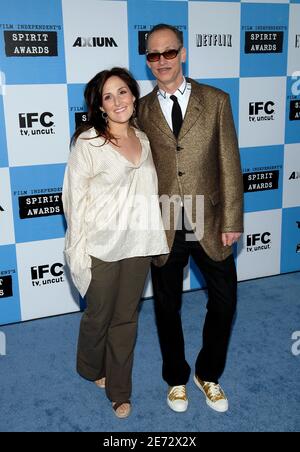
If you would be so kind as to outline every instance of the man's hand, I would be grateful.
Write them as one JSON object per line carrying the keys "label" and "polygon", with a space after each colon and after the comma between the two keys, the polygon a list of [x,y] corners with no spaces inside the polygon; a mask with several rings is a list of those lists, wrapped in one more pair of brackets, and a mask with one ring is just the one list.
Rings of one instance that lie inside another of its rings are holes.
{"label": "man's hand", "polygon": [[237,242],[241,235],[241,233],[239,232],[230,232],[228,233],[222,233],[222,240],[223,246],[229,246],[233,245],[233,243]]}

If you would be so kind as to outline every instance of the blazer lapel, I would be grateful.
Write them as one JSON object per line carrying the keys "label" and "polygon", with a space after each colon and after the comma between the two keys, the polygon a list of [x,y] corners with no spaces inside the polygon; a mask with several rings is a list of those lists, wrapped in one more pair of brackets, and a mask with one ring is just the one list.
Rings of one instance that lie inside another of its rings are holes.
{"label": "blazer lapel", "polygon": [[[199,98],[199,93],[195,91],[197,90],[197,85],[194,84],[193,81],[188,79],[188,81],[192,83],[192,89],[189,101],[184,119],[179,135],[179,139],[183,138],[186,135],[196,122],[201,114],[203,113],[203,107]],[[157,127],[173,141],[176,142],[176,139],[165,118],[162,112],[157,95],[158,86],[152,92],[152,97],[150,101],[149,107],[152,113],[151,117],[151,121],[154,122]]]}
{"label": "blazer lapel", "polygon": [[182,126],[179,135],[179,139],[183,138],[186,135],[196,122],[201,114],[203,113],[203,107],[200,102],[199,98],[193,92],[193,87],[192,85],[192,89],[186,112]]}
{"label": "blazer lapel", "polygon": [[155,89],[152,93],[152,98],[150,102],[149,108],[150,108],[152,113],[151,117],[151,121],[154,122],[157,127],[173,141],[176,142],[176,139],[165,118],[162,112],[157,95],[157,88],[155,88]]}

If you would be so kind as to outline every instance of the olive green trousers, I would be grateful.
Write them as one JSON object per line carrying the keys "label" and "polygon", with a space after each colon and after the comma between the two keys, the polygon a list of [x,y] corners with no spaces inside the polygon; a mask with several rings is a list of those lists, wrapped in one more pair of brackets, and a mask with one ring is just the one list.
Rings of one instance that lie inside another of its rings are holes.
{"label": "olive green trousers", "polygon": [[134,349],[136,340],[139,302],[144,288],[146,278],[150,267],[151,257],[136,257],[114,262],[105,262],[92,257],[92,279],[86,295],[87,308],[83,314],[81,321],[79,334],[77,356],[77,370],[80,375],[89,380],[94,381],[106,376],[106,394],[111,401],[120,402],[130,399],[132,388],[132,372]]}

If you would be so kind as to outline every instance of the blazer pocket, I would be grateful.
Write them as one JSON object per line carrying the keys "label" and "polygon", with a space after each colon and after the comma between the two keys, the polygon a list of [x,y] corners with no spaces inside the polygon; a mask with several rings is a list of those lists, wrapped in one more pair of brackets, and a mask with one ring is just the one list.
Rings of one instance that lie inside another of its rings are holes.
{"label": "blazer pocket", "polygon": [[220,202],[220,194],[219,190],[216,191],[208,195],[212,205],[215,206]]}

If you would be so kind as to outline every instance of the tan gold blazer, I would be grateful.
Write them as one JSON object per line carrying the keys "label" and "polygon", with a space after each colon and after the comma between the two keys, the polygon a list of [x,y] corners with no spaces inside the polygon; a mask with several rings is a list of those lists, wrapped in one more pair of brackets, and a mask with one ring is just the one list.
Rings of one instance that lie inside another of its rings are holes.
{"label": "tan gold blazer", "polygon": [[[222,261],[232,253],[231,247],[224,247],[221,241],[221,232],[243,232],[243,184],[237,140],[231,110],[229,96],[221,90],[187,79],[191,84],[191,93],[183,124],[177,141],[168,125],[161,110],[157,96],[157,86],[152,92],[141,99],[138,118],[140,127],[148,135],[158,176],[159,188],[159,195],[177,196],[178,201],[190,195],[193,201],[193,217],[191,221],[195,221],[195,195],[204,195],[204,233],[203,238],[199,240],[206,253],[215,261]],[[166,233],[169,247],[172,248],[175,235],[174,222]],[[163,265],[169,256],[162,256],[154,262],[158,265]]]}

